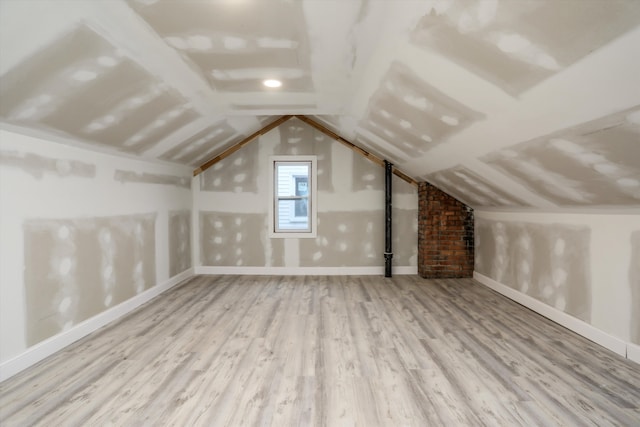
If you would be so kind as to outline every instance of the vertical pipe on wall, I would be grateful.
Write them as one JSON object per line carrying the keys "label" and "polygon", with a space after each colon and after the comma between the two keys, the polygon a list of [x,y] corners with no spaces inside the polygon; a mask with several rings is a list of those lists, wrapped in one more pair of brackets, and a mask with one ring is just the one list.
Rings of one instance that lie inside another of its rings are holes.
{"label": "vertical pipe on wall", "polygon": [[393,256],[392,249],[392,168],[393,164],[385,160],[384,162],[385,170],[385,251],[384,255],[385,261],[385,277],[392,277],[392,260]]}

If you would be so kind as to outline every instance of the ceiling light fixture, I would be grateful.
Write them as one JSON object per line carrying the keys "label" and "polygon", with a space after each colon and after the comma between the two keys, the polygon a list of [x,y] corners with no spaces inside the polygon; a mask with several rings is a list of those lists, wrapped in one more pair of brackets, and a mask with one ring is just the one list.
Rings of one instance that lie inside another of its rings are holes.
{"label": "ceiling light fixture", "polygon": [[268,79],[263,81],[263,85],[270,88],[277,88],[282,86],[282,82],[279,80],[272,79]]}

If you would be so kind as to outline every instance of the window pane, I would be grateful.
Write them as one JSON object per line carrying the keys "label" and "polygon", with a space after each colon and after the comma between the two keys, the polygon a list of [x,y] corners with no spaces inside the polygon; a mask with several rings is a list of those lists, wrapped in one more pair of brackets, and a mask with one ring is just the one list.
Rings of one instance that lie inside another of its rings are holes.
{"label": "window pane", "polygon": [[[285,162],[276,162],[277,172],[276,178],[277,184],[277,196],[281,197],[301,195],[308,195],[308,185],[310,166],[309,164],[299,163],[288,164]],[[307,194],[296,194],[303,191]]]}
{"label": "window pane", "polygon": [[[295,176],[295,196],[308,196],[308,176]],[[308,214],[308,199],[302,200],[295,200],[295,217],[306,217]]]}
{"label": "window pane", "polygon": [[[289,230],[294,231],[310,231],[309,220],[307,213],[308,211],[307,207],[308,199],[304,199],[302,200],[278,200],[277,208],[277,229],[285,231]],[[300,216],[296,215],[299,206],[299,202],[304,204],[305,216]]]}
{"label": "window pane", "polygon": [[314,164],[312,160],[302,159],[293,160],[274,160],[274,192],[273,215],[274,221],[273,230],[276,234],[281,233],[292,233],[313,234],[312,213],[312,179],[311,175]]}

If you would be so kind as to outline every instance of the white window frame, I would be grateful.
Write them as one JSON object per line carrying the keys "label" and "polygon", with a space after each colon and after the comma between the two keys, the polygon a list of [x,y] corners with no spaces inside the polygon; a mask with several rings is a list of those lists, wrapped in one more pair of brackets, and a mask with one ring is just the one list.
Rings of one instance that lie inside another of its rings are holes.
{"label": "white window frame", "polygon": [[[270,173],[269,186],[269,238],[315,238],[317,235],[317,156],[271,156],[269,160],[269,169]],[[310,163],[308,208],[309,212],[310,231],[302,232],[298,230],[276,230],[276,213],[278,201],[275,185],[277,177],[276,162],[306,163]]]}

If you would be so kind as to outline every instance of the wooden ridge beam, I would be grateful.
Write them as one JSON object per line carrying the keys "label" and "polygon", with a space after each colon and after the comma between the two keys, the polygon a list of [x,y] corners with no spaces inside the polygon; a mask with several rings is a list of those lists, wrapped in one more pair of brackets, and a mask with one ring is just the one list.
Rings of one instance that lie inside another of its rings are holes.
{"label": "wooden ridge beam", "polygon": [[[295,117],[328,136],[332,138],[373,162],[382,167],[384,167],[384,160],[347,140],[316,121],[304,115],[295,115]],[[394,166],[393,169],[393,174],[394,174],[405,181],[417,187],[418,183],[415,179],[407,175]]]}
{"label": "wooden ridge beam", "polygon": [[292,118],[294,115],[284,115],[244,139],[230,147],[217,156],[209,160],[197,168],[193,172],[193,176],[196,176],[203,172],[215,164],[234,153],[244,146],[260,136],[265,134]]}

